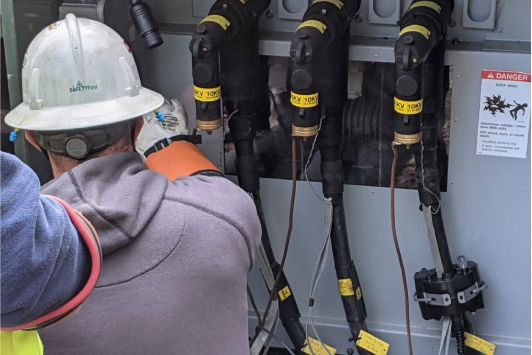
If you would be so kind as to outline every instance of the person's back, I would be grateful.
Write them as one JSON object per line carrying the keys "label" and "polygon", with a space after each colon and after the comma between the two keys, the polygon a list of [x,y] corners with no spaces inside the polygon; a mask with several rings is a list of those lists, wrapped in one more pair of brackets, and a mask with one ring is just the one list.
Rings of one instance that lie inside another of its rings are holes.
{"label": "person's back", "polygon": [[[259,221],[251,198],[234,184],[216,172],[212,162],[205,170],[200,167],[207,161],[189,142],[176,142],[146,159],[147,166],[152,157],[174,152],[157,171],[155,164],[146,169],[140,155],[134,151],[134,139],[143,121],[144,115],[160,108],[164,100],[161,95],[142,87],[134,59],[123,39],[105,24],[68,14],[65,19],[49,26],[38,34],[28,48],[22,73],[24,101],[6,116],[6,124],[25,131],[26,137],[35,147],[46,151],[56,178],[43,188],[44,193],[62,198],[91,221],[99,235],[103,254],[103,266],[97,286],[77,313],[40,330],[46,354],[249,354],[248,340],[246,286],[247,278],[261,234]],[[55,275],[48,280],[37,278],[33,281],[61,293],[69,293],[56,280],[75,272],[67,270],[65,274]],[[193,166],[195,170],[171,177],[165,173],[183,172],[179,164]],[[44,260],[45,264],[53,265],[55,260]],[[175,165],[178,169],[172,172],[167,167]],[[61,302],[48,298],[47,303]],[[73,295],[61,294],[65,300]]]}
{"label": "person's back", "polygon": [[99,232],[104,258],[101,278],[95,290],[77,314],[63,323],[51,326],[40,332],[45,350],[51,354],[249,354],[246,291],[247,274],[260,238],[259,225],[251,199],[233,183],[223,177],[203,176],[184,177],[172,182],[144,168],[142,161],[137,153],[120,153],[107,157],[93,159],[64,174],[44,187],[43,192],[63,198],[88,218]]}

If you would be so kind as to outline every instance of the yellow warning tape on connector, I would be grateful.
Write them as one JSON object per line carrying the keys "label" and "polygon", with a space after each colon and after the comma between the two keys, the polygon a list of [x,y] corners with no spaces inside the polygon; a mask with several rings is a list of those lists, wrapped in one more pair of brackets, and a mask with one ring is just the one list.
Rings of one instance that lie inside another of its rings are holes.
{"label": "yellow warning tape on connector", "polygon": [[205,102],[212,102],[220,100],[221,96],[221,89],[220,87],[210,88],[203,88],[195,86],[193,88],[194,93],[193,94],[194,99],[198,101]]}
{"label": "yellow warning tape on connector", "polygon": [[361,348],[375,355],[387,355],[389,348],[389,344],[370,334],[363,330],[361,330],[359,334],[358,340],[356,341],[356,345]]}
{"label": "yellow warning tape on connector", "polygon": [[404,34],[414,32],[418,33],[425,37],[427,39],[429,39],[431,32],[426,27],[419,25],[411,25],[402,29],[399,34],[399,37],[403,35]]}
{"label": "yellow warning tape on connector", "polygon": [[212,22],[218,24],[225,32],[230,25],[230,21],[226,18],[220,15],[207,15],[200,23],[200,24],[206,22]]}
{"label": "yellow warning tape on connector", "polygon": [[495,353],[496,345],[493,344],[479,337],[474,335],[467,332],[465,332],[465,344],[466,346],[475,350],[485,355],[492,355]]}
{"label": "yellow warning tape on connector", "polygon": [[318,93],[316,93],[308,95],[302,95],[292,92],[291,93],[290,101],[292,105],[293,105],[300,108],[309,108],[316,107],[318,104]]}
{"label": "yellow warning tape on connector", "polygon": [[362,298],[362,293],[360,285],[356,290],[355,293],[358,301],[359,300]]}
{"label": "yellow warning tape on connector", "polygon": [[344,5],[342,1],[336,0],[313,0],[312,3],[313,4],[321,2],[325,2],[330,3],[334,5],[339,9],[341,10]]}
{"label": "yellow warning tape on connector", "polygon": [[312,27],[316,29],[322,34],[324,33],[327,27],[323,22],[316,20],[308,20],[301,23],[296,30],[296,31],[300,29],[301,28],[308,27]]}
{"label": "yellow warning tape on connector", "polygon": [[423,99],[415,101],[404,101],[395,97],[394,98],[394,109],[397,113],[405,115],[411,115],[418,114],[422,112],[423,103]]}
{"label": "yellow warning tape on connector", "polygon": [[290,286],[285,286],[284,288],[279,291],[278,290],[279,300],[282,301],[283,301],[292,295],[291,291],[289,287]]}
{"label": "yellow warning tape on connector", "polygon": [[339,279],[338,282],[339,292],[341,296],[354,296],[355,294],[352,281],[351,279]]}
{"label": "yellow warning tape on connector", "polygon": [[[317,340],[313,338],[309,337],[308,340],[308,345],[307,342],[306,342],[304,347],[301,350],[303,353],[311,355],[311,354],[318,355],[335,355],[337,351],[338,350],[326,344],[321,345],[323,344]],[[310,349],[309,347],[310,344]],[[326,348],[327,350],[324,349]]]}
{"label": "yellow warning tape on connector", "polygon": [[415,3],[414,3],[410,6],[408,10],[411,10],[417,7],[427,7],[432,9],[438,13],[442,12],[441,11],[441,6],[438,4],[432,1],[419,1]]}

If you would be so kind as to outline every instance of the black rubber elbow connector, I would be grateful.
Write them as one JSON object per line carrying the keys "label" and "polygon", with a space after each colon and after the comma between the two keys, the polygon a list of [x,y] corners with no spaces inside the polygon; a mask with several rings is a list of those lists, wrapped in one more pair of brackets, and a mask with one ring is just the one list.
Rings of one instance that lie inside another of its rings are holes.
{"label": "black rubber elbow connector", "polygon": [[148,5],[141,0],[130,0],[130,13],[134,23],[137,29],[141,36],[146,42],[149,48],[152,49],[157,47],[161,45],[163,41],[158,29],[155,24],[151,11]]}

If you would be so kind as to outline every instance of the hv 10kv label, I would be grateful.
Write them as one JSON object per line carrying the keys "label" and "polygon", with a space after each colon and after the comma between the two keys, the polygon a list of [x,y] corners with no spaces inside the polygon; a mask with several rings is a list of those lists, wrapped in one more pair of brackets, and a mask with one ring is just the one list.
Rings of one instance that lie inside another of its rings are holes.
{"label": "hv 10kv label", "polygon": [[423,102],[423,100],[409,101],[407,101],[401,100],[396,97],[394,97],[394,109],[397,113],[405,115],[413,115],[418,114],[422,112]]}
{"label": "hv 10kv label", "polygon": [[526,158],[530,119],[530,87],[531,77],[530,73],[516,72],[512,71],[482,70],[479,117],[476,154],[506,157]]}
{"label": "hv 10kv label", "polygon": [[302,108],[310,108],[318,106],[318,93],[316,93],[308,95],[303,95],[292,92],[291,91],[291,96],[290,100],[291,104],[297,107]]}
{"label": "hv 10kv label", "polygon": [[220,87],[210,88],[203,88],[195,86],[193,88],[194,92],[193,96],[197,101],[204,102],[211,102],[218,101],[221,97],[221,89]]}

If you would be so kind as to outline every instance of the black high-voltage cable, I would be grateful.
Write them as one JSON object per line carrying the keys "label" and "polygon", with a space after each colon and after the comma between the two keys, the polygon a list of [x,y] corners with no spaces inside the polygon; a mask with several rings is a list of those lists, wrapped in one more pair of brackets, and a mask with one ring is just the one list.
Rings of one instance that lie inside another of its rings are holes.
{"label": "black high-voltage cable", "polygon": [[[270,0],[218,0],[212,6],[207,17],[200,22],[193,36],[190,46],[193,57],[193,74],[198,128],[211,131],[221,126],[220,98],[230,116],[227,123],[235,146],[237,171],[239,185],[253,197],[262,227],[262,244],[273,274],[277,276],[271,294],[279,296],[279,310],[281,321],[296,349],[300,350],[304,345],[305,340],[303,327],[300,322],[300,314],[292,291],[283,270],[284,262],[278,263],[273,252],[265,221],[260,198],[260,186],[254,152],[255,124],[257,120],[257,106],[260,98],[257,86],[260,79],[259,71],[258,32],[257,24],[258,18],[269,4]],[[259,329],[263,327],[267,312],[259,320]]]}
{"label": "black high-voltage cable", "polygon": [[436,267],[430,270],[423,269],[414,275],[416,286],[416,299],[419,303],[423,319],[439,319],[449,316],[452,326],[452,335],[456,338],[458,354],[464,354],[468,351],[465,346],[465,332],[471,330],[466,315],[467,310],[471,312],[483,307],[482,290],[486,285],[481,281],[476,263],[461,258],[459,264],[453,264],[449,249],[442,216],[439,176],[436,154],[439,131],[443,120],[444,102],[444,62],[445,44],[447,28],[454,5],[453,0],[440,0],[426,1],[414,0],[400,21],[400,32],[395,45],[396,76],[394,104],[394,143],[413,149],[400,149],[401,154],[414,153],[416,164],[416,174],[419,198],[426,222]]}
{"label": "black high-voltage cable", "polygon": [[[318,140],[321,157],[321,172],[324,197],[332,200],[333,214],[332,228],[330,238],[340,293],[351,335],[351,341],[357,341],[362,330],[367,330],[365,322],[366,312],[362,290],[350,252],[343,202],[344,175],[341,154],[342,132],[342,115],[347,96],[347,69],[350,21],[360,6],[359,1],[315,1],[310,5],[292,39],[290,55],[292,59],[291,88],[291,102],[294,109],[292,128],[292,135],[305,138],[317,135],[320,117],[324,117]],[[358,348],[360,354],[368,354],[365,350]]]}

